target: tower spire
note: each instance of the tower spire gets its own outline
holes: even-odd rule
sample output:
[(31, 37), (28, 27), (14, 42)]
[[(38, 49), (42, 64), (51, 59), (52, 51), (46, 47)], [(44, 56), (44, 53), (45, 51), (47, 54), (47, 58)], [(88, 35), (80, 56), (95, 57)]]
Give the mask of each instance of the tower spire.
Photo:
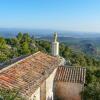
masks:
[(55, 56), (59, 56), (59, 42), (57, 40), (57, 33), (55, 31), (54, 34), (52, 45), (52, 55)]

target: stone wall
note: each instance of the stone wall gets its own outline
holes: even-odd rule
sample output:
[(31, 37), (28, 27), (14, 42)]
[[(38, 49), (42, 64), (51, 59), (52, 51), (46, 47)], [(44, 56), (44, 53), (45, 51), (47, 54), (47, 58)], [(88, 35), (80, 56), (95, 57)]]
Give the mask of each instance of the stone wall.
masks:
[(83, 87), (83, 85), (79, 83), (74, 83), (60, 82), (55, 82), (54, 84), (55, 92), (54, 90), (55, 93), (55, 97), (54, 95), (55, 99), (56, 100), (81, 100), (80, 92), (82, 91)]
[(53, 100), (53, 91), (54, 79), (57, 69), (55, 69), (51, 75), (47, 78), (46, 83), (46, 100)]
[(52, 73), (51, 75), (50, 73), (50, 75), (41, 85), (34, 93), (31, 97), (31, 99), (29, 100), (53, 100), (53, 89), (54, 83), (54, 79), (57, 69), (57, 67)]
[(46, 100), (46, 81), (44, 81), (41, 86), (40, 89), (40, 100)]
[(30, 100), (40, 100), (40, 86), (34, 93), (31, 97)]

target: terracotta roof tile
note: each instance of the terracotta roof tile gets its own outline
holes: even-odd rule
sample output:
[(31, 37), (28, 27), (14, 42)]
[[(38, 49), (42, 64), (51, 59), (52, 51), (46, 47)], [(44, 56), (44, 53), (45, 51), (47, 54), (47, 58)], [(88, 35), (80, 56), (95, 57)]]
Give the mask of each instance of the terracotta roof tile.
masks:
[(66, 82), (79, 83), (85, 83), (86, 69), (87, 68), (79, 67), (63, 66), (60, 66), (62, 67), (58, 67), (55, 79), (55, 81), (61, 81)]
[(12, 65), (7, 67), (7, 68), (0, 70), (0, 86), (12, 88), (20, 88), (20, 92), (25, 95), (30, 96), (34, 93), (34, 92), (40, 85), (52, 72), (56, 67), (58, 67), (60, 62), (58, 58), (56, 57), (51, 56), (41, 52), (39, 52), (37, 53), (32, 55)]

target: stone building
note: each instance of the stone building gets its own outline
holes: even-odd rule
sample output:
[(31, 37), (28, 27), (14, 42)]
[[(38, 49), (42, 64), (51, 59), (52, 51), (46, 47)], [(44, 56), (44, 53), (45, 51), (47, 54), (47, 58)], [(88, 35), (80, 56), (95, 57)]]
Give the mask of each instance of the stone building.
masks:
[(62, 66), (60, 67), (58, 67), (54, 82), (54, 86), (55, 100), (80, 100), (82, 99), (80, 94), (81, 92), (82, 91), (83, 91), (85, 80), (86, 69), (84, 68), (77, 67), (65, 66), (66, 67)]
[(59, 56), (59, 44), (57, 41), (57, 34), (55, 34), (53, 43), (52, 44), (52, 56), (45, 53), (40, 52), (40, 51), (21, 60), (16, 62), (17, 63), (12, 64), (9, 66), (0, 70), (0, 87), (10, 89), (18, 89), (20, 94), (28, 100), (58, 100), (56, 99), (63, 100), (81, 100), (80, 92), (84, 89), (83, 88), (85, 80), (85, 75), (86, 71), (85, 68), (71, 67), (65, 66), (65, 59)]

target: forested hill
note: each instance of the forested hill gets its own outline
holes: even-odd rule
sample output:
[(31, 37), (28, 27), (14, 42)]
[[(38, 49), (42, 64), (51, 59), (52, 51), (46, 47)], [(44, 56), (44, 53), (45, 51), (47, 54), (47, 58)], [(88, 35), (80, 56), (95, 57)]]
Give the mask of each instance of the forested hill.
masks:
[[(23, 57), (21, 56), (29, 55), (38, 51), (42, 51), (44, 52), (51, 53), (51, 43), (49, 41), (45, 40), (39, 40), (34, 38), (34, 36), (30, 36), (28, 33), (22, 34), (23, 33), (18, 33), (18, 35), (14, 38), (6, 38), (0, 37), (0, 63), (2, 63), (8, 61), (12, 59), (14, 59), (18, 57)], [(87, 56), (83, 53), (76, 53), (71, 50), (67, 45), (61, 44), (60, 47), (60, 55), (67, 59), (68, 60), (70, 60), (71, 64), (74, 65), (81, 66), (79, 65), (84, 66), (100, 66), (100, 61), (93, 58), (91, 58)]]
[[(49, 41), (45, 40), (39, 40), (34, 38), (34, 36), (30, 36), (28, 33), (22, 34), (23, 33), (18, 33), (18, 35), (16, 37), (12, 38), (6, 38), (0, 37), (0, 64), (2, 68), (4, 63), (5, 64), (6, 64), (10, 62), (12, 58), (13, 59), (14, 59), (25, 56), (32, 54), (38, 51), (40, 51), (45, 52), (50, 54), (51, 52), (51, 43)], [(78, 66), (86, 67), (87, 68), (87, 72), (85, 88), (83, 93), (82, 93), (84, 100), (100, 100), (100, 61), (90, 57), (81, 52), (79, 53), (77, 53), (72, 50), (66, 45), (61, 43), (60, 46), (60, 55), (65, 58), (68, 62), (67, 63), (71, 65)]]
[[(82, 52), (91, 57), (93, 57), (97, 59), (100, 59), (100, 37), (96, 37), (95, 34), (93, 36), (95, 37), (91, 37), (83, 38), (82, 36), (78, 37), (77, 36), (75, 37), (76, 36), (70, 37), (65, 34), (66, 35), (60, 35), (59, 33), (59, 39), (58, 40), (62, 43), (63, 43), (68, 46), (74, 51), (78, 52)], [(52, 40), (52, 36), (43, 36), (45, 37), (41, 36), (40, 39), (43, 40), (47, 40), (51, 41)]]

